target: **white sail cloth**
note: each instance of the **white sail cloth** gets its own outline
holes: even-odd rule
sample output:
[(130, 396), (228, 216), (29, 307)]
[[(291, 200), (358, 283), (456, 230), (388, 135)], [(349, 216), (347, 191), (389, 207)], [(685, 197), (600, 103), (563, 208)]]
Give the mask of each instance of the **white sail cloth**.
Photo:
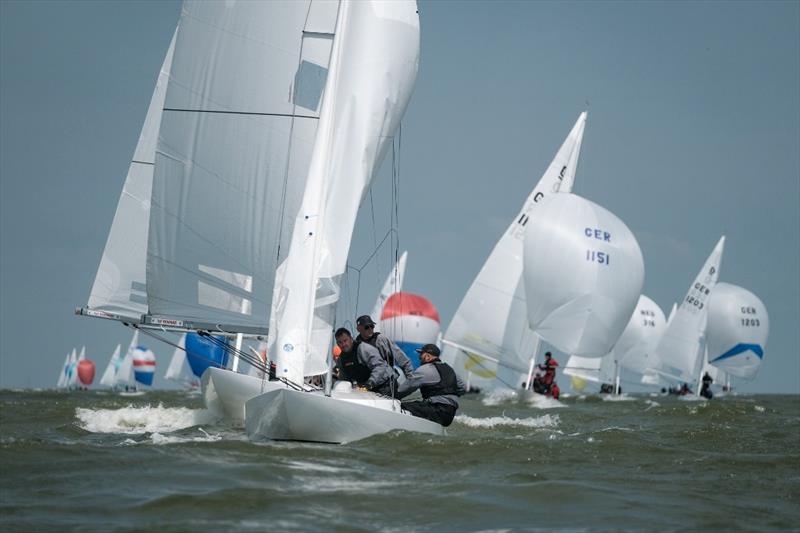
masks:
[(644, 268), (642, 254), (635, 237), (620, 219), (602, 207), (576, 195), (561, 193), (544, 198), (527, 229), (524, 242), (524, 277), (530, 327), (545, 340), (561, 351), (585, 357), (598, 357), (607, 354), (623, 332), (636, 306), (644, 280)]
[(522, 280), (523, 264), (523, 231), (530, 220), (539, 216), (537, 210), (542, 200), (556, 191), (571, 191), (577, 167), (586, 120), (586, 112), (580, 115), (552, 161), (526, 200), (523, 206), (494, 248), (464, 296), (443, 337), (443, 360), (451, 364), (459, 375), (472, 385), (484, 388), (500, 386), (517, 386), (518, 377), (527, 373), (529, 362), (535, 354), (538, 342), (527, 323), (526, 297)]
[(325, 83), (337, 8), (336, 2), (301, 1), (225, 2), (187, 1), (183, 8), (157, 147), (147, 257), (147, 298), (151, 314), (227, 326), (227, 331), (266, 330), (276, 267), (288, 250), (289, 238), (305, 184), (318, 123), (319, 105)]
[(763, 302), (753, 293), (741, 287), (726, 283), (718, 283), (715, 287), (708, 303), (708, 316), (706, 330), (707, 354), (709, 363), (717, 368), (734, 376), (749, 379), (755, 377), (761, 365), (769, 331), (769, 317)]
[(666, 326), (664, 314), (658, 305), (645, 295), (640, 295), (637, 305), (622, 334), (609, 354), (600, 358), (591, 358), (576, 356), (570, 357), (564, 370), (565, 374), (572, 375), (596, 382), (611, 383), (615, 381), (618, 366), (644, 376), (649, 374), (652, 370), (661, 367), (653, 351)]
[(359, 203), (382, 159), (405, 111), (416, 78), (419, 58), (419, 23), (415, 2), (343, 1), (340, 7), (330, 65), (330, 70), (323, 100), (319, 127), (301, 206), (298, 212), (288, 257), (281, 267), (273, 298), (274, 328), (270, 328), (270, 353), (277, 353), (278, 376), (299, 383), (304, 376), (326, 372), (336, 302), (339, 298), (340, 278), (344, 272)]
[(656, 347), (655, 352), (661, 363), (661, 373), (674, 380), (693, 383), (698, 372), (703, 350), (709, 298), (718, 280), (725, 240), (724, 235), (718, 242), (690, 287), (687, 294), (671, 317), (663, 334)]
[(161, 68), (140, 135), (123, 187), (109, 234), (91, 291), (88, 303), (89, 310), (99, 311), (137, 320), (147, 312), (146, 287), (146, 262), (151, 193), (155, 158), (155, 150), (175, 44), (176, 30)]

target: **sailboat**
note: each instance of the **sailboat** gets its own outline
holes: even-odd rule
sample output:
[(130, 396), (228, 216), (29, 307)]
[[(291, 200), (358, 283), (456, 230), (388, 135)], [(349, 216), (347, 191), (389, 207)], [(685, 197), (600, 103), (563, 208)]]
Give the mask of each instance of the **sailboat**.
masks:
[(121, 344), (118, 344), (109, 361), (101, 377), (100, 384), (113, 388), (116, 384), (116, 375), (122, 362), (123, 357), (121, 353)]
[(200, 381), (194, 374), (187, 360), (186, 351), (186, 332), (180, 338), (163, 378), (179, 383), (184, 388), (190, 390), (198, 390), (200, 386)]
[[(537, 336), (560, 351), (582, 357), (603, 357), (617, 343), (631, 318), (640, 296), (644, 278), (644, 265), (641, 251), (635, 238), (627, 226), (608, 210), (575, 194), (562, 192), (544, 198), (535, 217), (526, 230), (524, 242), (524, 279), (529, 327)], [(535, 354), (531, 358), (527, 384), (531, 382)]]
[(75, 358), (75, 349), (73, 349), (72, 352), (68, 352), (65, 358), (57, 383), (57, 388), (68, 388), (68, 386), (71, 374), (72, 365)]
[(538, 343), (527, 323), (527, 306), (523, 280), (523, 239), (525, 227), (532, 218), (538, 217), (538, 207), (544, 198), (558, 191), (571, 192), (575, 177), (587, 115), (584, 111), (578, 118), (556, 155), (489, 256), (464, 296), (442, 339), (443, 347), (442, 359), (453, 367), (470, 388), (490, 389), (495, 388), (517, 388), (528, 371), (529, 363), (535, 354)]
[(641, 376), (645, 383), (648, 379), (646, 373), (648, 369), (658, 367), (653, 351), (666, 326), (664, 313), (656, 303), (645, 295), (641, 295), (633, 314), (620, 337), (609, 354), (599, 358), (582, 357), (574, 355), (570, 357), (564, 369), (564, 374), (581, 378), (592, 382), (604, 384), (614, 384), (614, 391), (620, 391), (620, 370), (625, 369)]
[(709, 300), (718, 280), (725, 240), (722, 236), (699, 272), (685, 297), (672, 315), (655, 349), (655, 353), (660, 363), (660, 367), (652, 370), (668, 380), (678, 383), (694, 383), (700, 369), (704, 347)]
[[(763, 360), (769, 329), (769, 318), (765, 305), (757, 296), (748, 290), (736, 285), (720, 282), (715, 287), (708, 304), (708, 317), (706, 329), (706, 358), (709, 365), (723, 373), (745, 379), (751, 379), (756, 376)], [(722, 376), (713, 376), (716, 382)]]
[(341, 1), (336, 18), (330, 17), (327, 29), (333, 33), (329, 70), (306, 184), (286, 260), (279, 267), (273, 299), (268, 351), (276, 356), (277, 376), (292, 387), (269, 391), (246, 402), (245, 428), (250, 438), (342, 443), (393, 430), (404, 430), (438, 434), (445, 432), (439, 424), (402, 412), (398, 400), (351, 390), (344, 381), (331, 390), (329, 378), (325, 390), (310, 390), (302, 384), (305, 375), (330, 372), (329, 350), (335, 312), (358, 205), (350, 199), (364, 195), (407, 106), (417, 73), (419, 52), (419, 23), (415, 2)]
[(370, 316), (374, 319), (380, 321), (385, 304), (390, 297), (402, 290), (407, 260), (407, 251), (404, 251), (387, 277), (377, 299)]

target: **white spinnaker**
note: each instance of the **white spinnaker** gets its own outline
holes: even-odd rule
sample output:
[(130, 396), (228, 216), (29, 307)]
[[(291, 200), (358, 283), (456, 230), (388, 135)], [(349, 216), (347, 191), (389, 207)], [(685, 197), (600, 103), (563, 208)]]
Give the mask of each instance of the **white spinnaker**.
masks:
[(339, 298), (341, 277), (344, 273), (358, 206), (383, 158), (408, 104), (417, 74), (419, 58), (419, 22), (415, 2), (384, 2), (378, 1), (341, 2), (318, 131), (305, 191), (294, 229), (289, 255), (279, 274), (280, 283), (273, 296), (276, 330), (270, 330), (270, 354), (277, 353), (277, 376), (300, 383), (304, 375), (320, 374), (326, 371), (336, 303)]
[(386, 302), (391, 295), (400, 292), (402, 289), (407, 257), (407, 251), (404, 251), (396, 264), (388, 276), (377, 299), (372, 311), (371, 317), (376, 323), (380, 322), (383, 308)]
[(113, 387), (116, 383), (116, 374), (121, 362), (121, 345), (118, 344), (109, 361), (101, 378), (100, 383), (102, 385)]
[(645, 295), (641, 295), (633, 314), (613, 350), (614, 357), (621, 367), (642, 375), (660, 367), (660, 363), (655, 353), (655, 348), (666, 327), (665, 315), (659, 306), (651, 299)]
[(175, 43), (174, 34), (159, 74), (135, 151), (123, 187), (108, 237), (89, 298), (88, 305), (90, 309), (103, 311), (138, 320), (147, 311), (146, 288), (146, 260), (152, 184), (156, 145)]
[(563, 372), (566, 375), (578, 377), (596, 383), (613, 383), (615, 376), (615, 368), (613, 352), (603, 357), (584, 357), (572, 355), (568, 360)]
[(755, 377), (761, 365), (769, 331), (769, 318), (765, 305), (755, 294), (741, 287), (726, 283), (718, 283), (712, 292), (708, 305), (708, 317), (706, 329), (707, 355), (709, 364), (734, 376), (749, 379)]
[(612, 213), (599, 205), (573, 194), (561, 193), (545, 197), (527, 228), (524, 243), (524, 277), (529, 325), (541, 337), (560, 351), (585, 357), (599, 357), (608, 353), (622, 334), (638, 302), (644, 279), (644, 266), (641, 251), (634, 236), (624, 223)]
[(276, 268), (288, 251), (292, 228), (301, 201), (318, 126), (319, 106), (327, 75), (333, 30), (338, 6), (336, 2), (274, 0), (267, 2), (230, 2), (186, 1), (183, 7), (156, 153), (147, 259), (147, 297), (150, 312), (155, 316), (225, 325), (228, 331), (267, 330)]
[(183, 382), (188, 382), (193, 379), (193, 375), (187, 361), (185, 348), (186, 338), (185, 332), (179, 339), (178, 345), (174, 351), (168, 367), (165, 373), (165, 379)]
[(693, 383), (697, 374), (703, 351), (703, 345), (707, 318), (709, 298), (717, 282), (724, 248), (725, 237), (723, 236), (717, 244), (693, 282), (686, 296), (670, 319), (664, 332), (656, 347), (655, 352), (661, 363), (661, 372), (675, 380)]
[(483, 388), (510, 386), (516, 388), (519, 375), (527, 375), (529, 362), (536, 352), (538, 341), (528, 326), (526, 299), (522, 277), (523, 267), (523, 232), (530, 219), (537, 217), (538, 203), (555, 191), (570, 192), (574, 182), (586, 120), (586, 112), (582, 112), (554, 158), (526, 200), (522, 208), (494, 248), (462, 300), (443, 337), (443, 359), (454, 367), (458, 374), (473, 385)]
[(605, 383), (613, 383), (616, 378), (616, 365), (642, 375), (660, 366), (653, 351), (666, 325), (665, 317), (659, 306), (645, 295), (640, 295), (635, 309), (625, 328), (610, 353), (600, 358), (589, 358), (571, 355), (564, 370), (564, 374), (577, 376), (591, 381)]

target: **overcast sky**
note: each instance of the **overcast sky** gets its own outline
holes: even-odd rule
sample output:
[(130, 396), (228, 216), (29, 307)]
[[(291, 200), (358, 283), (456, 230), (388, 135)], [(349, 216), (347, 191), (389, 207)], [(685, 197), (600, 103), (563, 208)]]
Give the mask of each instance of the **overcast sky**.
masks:
[[(765, 302), (772, 327), (761, 372), (754, 381), (735, 383), (744, 392), (800, 392), (800, 2), (452, 2), (420, 2), (422, 41), (420, 71), (414, 95), (403, 122), (400, 175), (400, 248), (410, 250), (405, 289), (429, 297), (439, 309), (444, 329), (475, 275), (555, 153), (580, 112), (590, 110), (574, 191), (618, 214), (636, 234), (646, 261), (645, 292), (666, 311), (682, 297), (720, 236), (728, 235), (720, 279), (750, 289)], [(85, 305), (159, 68), (180, 13), (180, 2), (22, 2), (3, 0), (0, 9), (0, 387), (53, 386), (67, 350), (83, 344), (102, 369), (118, 341), (127, 344), (131, 333), (116, 323), (72, 316), (74, 306)], [(386, 230), (390, 201), (385, 170), (374, 187), (375, 230), (369, 208), (363, 205), (350, 262), (360, 265)], [(363, 273), (355, 312), (369, 312), (390, 261), (385, 247)], [(160, 385), (171, 348), (153, 345), (160, 361), (156, 385)]]

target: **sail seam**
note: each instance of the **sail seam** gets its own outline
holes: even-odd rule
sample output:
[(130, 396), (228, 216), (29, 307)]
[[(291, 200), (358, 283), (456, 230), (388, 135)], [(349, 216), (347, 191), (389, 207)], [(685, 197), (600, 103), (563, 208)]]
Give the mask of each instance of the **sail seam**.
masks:
[(319, 117), (311, 115), (304, 115), (288, 113), (277, 113), (255, 112), (240, 111), (220, 110), (191, 109), (179, 108), (165, 108), (162, 111), (183, 112), (197, 113), (220, 114), (240, 115), (259, 116), (268, 116), (292, 118), (305, 118), (318, 120)]

